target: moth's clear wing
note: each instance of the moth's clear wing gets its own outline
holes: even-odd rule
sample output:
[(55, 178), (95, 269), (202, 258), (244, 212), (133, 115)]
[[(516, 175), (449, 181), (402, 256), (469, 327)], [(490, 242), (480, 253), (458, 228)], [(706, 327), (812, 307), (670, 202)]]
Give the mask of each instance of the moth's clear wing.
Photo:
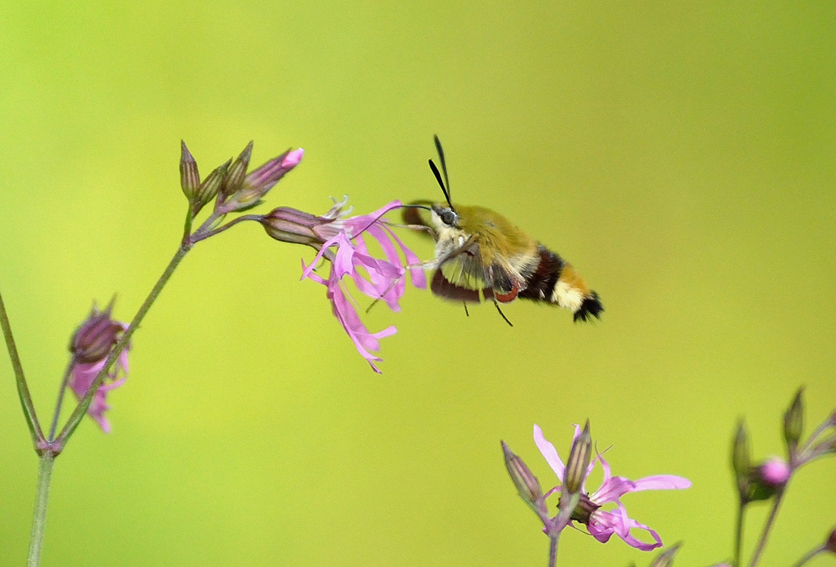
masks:
[(477, 302), (497, 298), (502, 301), (504, 296), (507, 302), (516, 297), (518, 291), (525, 287), (525, 279), (510, 266), (500, 262), (494, 262), (486, 266), (483, 263), (478, 243), (470, 243), (453, 253), (447, 260), (443, 261), (433, 278), (431, 289), (435, 295), (454, 300)]
[(439, 269), (447, 280), (456, 285), (464, 288), (478, 291), (491, 286), (486, 277), (485, 270), (482, 263), (478, 244), (473, 243), (458, 250), (447, 259), (443, 261)]

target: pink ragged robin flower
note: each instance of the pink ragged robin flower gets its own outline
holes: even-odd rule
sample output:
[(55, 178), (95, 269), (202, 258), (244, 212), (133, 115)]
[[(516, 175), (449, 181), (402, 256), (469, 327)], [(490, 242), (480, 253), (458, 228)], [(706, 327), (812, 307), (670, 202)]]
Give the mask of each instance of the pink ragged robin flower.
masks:
[[(73, 357), (73, 364), (68, 385), (79, 400), (83, 398), (103, 367), (113, 347), (127, 328), (127, 324), (113, 320), (110, 316), (113, 302), (102, 313), (94, 307), (87, 319), (78, 329), (74, 335), (70, 347)], [(106, 379), (95, 393), (88, 408), (87, 412), (107, 434), (110, 430), (110, 425), (103, 413), (111, 407), (106, 403), (107, 392), (122, 385), (125, 381), (128, 370), (128, 345), (122, 351)]]
[[(691, 482), (682, 477), (671, 475), (659, 475), (647, 477), (633, 481), (623, 477), (612, 476), (608, 462), (599, 453), (588, 467), (587, 477), (597, 461), (603, 467), (604, 481), (597, 491), (591, 494), (586, 491), (585, 482), (582, 488), (580, 501), (572, 514), (570, 523), (575, 522), (586, 525), (589, 532), (595, 539), (603, 543), (607, 542), (614, 533), (629, 545), (646, 552), (661, 546), (662, 542), (657, 532), (629, 517), (621, 499), (626, 493), (648, 490), (684, 489), (691, 487)], [(545, 439), (539, 426), (534, 425), (534, 440), (546, 460), (559, 479), (563, 480), (565, 467), (553, 445)], [(644, 542), (630, 534), (633, 529), (646, 531), (653, 540), (652, 544)], [(546, 496), (560, 492), (562, 487), (558, 486), (547, 492)], [(616, 508), (609, 510), (602, 509), (606, 504), (614, 504)], [(580, 427), (575, 425), (575, 439), (580, 435)]]
[[(365, 326), (357, 313), (348, 290), (344, 283), (345, 279), (351, 280), (359, 291), (375, 300), (382, 300), (394, 311), (400, 311), (399, 300), (405, 292), (405, 273), (409, 271), (414, 287), (426, 288), (426, 278), (417, 256), (404, 245), (382, 218), (388, 212), (402, 206), (401, 201), (393, 201), (371, 214), (351, 217), (345, 200), (336, 204), (322, 217), (285, 207), (278, 208), (261, 217), (260, 221), (270, 236), (281, 241), (308, 245), (319, 251), (310, 265), (303, 264), (302, 279), (310, 279), (325, 286), (334, 314), (354, 343), (356, 348), (376, 372), (381, 372), (374, 363), (382, 359), (373, 353), (380, 350), (379, 340), (396, 332), (394, 325), (372, 334)], [(381, 248), (384, 258), (377, 258), (369, 251), (365, 236), (371, 237)], [(329, 262), (330, 270), (327, 278), (315, 272), (322, 258)], [(398, 248), (403, 255), (404, 261), (399, 255)]]

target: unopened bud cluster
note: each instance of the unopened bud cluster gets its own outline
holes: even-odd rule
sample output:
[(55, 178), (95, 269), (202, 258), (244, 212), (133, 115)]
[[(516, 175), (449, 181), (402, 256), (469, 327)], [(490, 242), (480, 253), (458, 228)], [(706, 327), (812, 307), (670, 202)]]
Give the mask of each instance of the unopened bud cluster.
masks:
[(252, 172), (247, 173), (254, 142), (250, 142), (237, 159), (228, 161), (215, 169), (201, 181), (197, 164), (184, 142), (182, 142), (180, 163), (181, 187), (191, 206), (192, 214), (195, 215), (212, 200), (216, 198), (215, 213), (219, 215), (244, 211), (257, 205), (272, 187), (301, 161), (304, 152), (301, 148), (293, 151), (289, 150), (267, 162)]

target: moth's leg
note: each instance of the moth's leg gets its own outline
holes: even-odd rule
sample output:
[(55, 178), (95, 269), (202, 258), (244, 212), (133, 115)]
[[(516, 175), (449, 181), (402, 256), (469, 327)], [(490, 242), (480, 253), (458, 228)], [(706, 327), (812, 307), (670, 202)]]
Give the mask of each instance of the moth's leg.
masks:
[(406, 269), (415, 268), (421, 268), (426, 270), (439, 268), (446, 262), (468, 251), (471, 246), (475, 243), (476, 239), (474, 236), (470, 236), (462, 245), (442, 256), (437, 258), (416, 264), (412, 264), (405, 266)]
[(404, 228), (416, 231), (425, 232), (430, 236), (436, 241), (438, 240), (438, 236), (436, 232), (432, 227), (421, 224), (403, 224), (390, 222), (386, 222), (387, 226), (399, 228)]
[(509, 326), (513, 327), (513, 325), (504, 314), (501, 310), (500, 306), (498, 301), (494, 300), (493, 302), (497, 310), (501, 316)]

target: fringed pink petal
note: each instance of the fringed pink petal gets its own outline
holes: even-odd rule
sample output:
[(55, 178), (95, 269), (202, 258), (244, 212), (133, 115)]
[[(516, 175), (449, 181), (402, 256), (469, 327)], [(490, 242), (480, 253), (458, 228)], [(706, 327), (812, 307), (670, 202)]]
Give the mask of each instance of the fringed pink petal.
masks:
[[(622, 505), (617, 511), (610, 512), (598, 510), (591, 515), (588, 527), (589, 533), (599, 541), (604, 542), (608, 541), (613, 532), (629, 545), (643, 551), (648, 551), (659, 547), (663, 544), (657, 532), (627, 516)], [(634, 537), (631, 533), (632, 529), (645, 530), (653, 539), (654, 543), (646, 543)]]
[(421, 262), (417, 255), (408, 248), (394, 232), (388, 226), (384, 225), (384, 229), (400, 248), (405, 257), (413, 286), (420, 289), (426, 289), (427, 285), (427, 280), (424, 268), (420, 266)]
[(387, 213), (392, 210), (402, 207), (402, 201), (396, 200), (385, 205), (376, 211), (370, 214), (351, 218), (344, 221), (347, 231), (352, 238), (368, 229), (368, 227), (377, 222)]
[(545, 439), (541, 429), (538, 425), (534, 424), (534, 437), (535, 443), (545, 459), (557, 476), (562, 482), (565, 467), (556, 450), (553, 444)]
[(633, 491), (656, 490), (687, 489), (691, 487), (692, 483), (686, 478), (674, 475), (656, 475), (639, 479), (633, 482), (635, 486)]
[(590, 500), (594, 503), (600, 506), (604, 504), (617, 501), (620, 497), (629, 492), (635, 491), (635, 483), (626, 478), (617, 476), (611, 478), (603, 483), (599, 489), (595, 493), (590, 496)]

